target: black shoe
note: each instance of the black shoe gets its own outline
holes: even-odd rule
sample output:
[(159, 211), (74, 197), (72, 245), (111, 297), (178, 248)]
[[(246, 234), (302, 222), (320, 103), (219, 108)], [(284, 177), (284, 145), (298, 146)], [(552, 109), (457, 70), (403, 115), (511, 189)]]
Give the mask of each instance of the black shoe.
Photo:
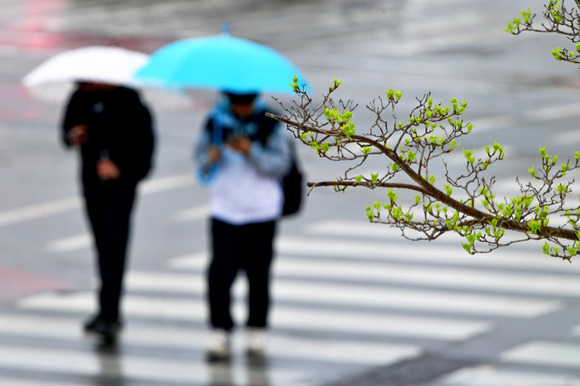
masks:
[(97, 318), (85, 324), (84, 328), (85, 332), (97, 337), (103, 347), (110, 347), (116, 344), (118, 335), (120, 331), (121, 327), (120, 323), (117, 321), (109, 321)]
[(106, 333), (108, 334), (112, 332), (116, 335), (120, 331), (122, 327), (121, 323), (117, 320), (107, 320), (97, 315), (86, 322), (83, 326), (84, 332), (89, 333), (94, 333), (102, 335)]
[(95, 316), (86, 321), (83, 325), (83, 331), (86, 333), (90, 333), (94, 331), (96, 325), (100, 319), (99, 315)]

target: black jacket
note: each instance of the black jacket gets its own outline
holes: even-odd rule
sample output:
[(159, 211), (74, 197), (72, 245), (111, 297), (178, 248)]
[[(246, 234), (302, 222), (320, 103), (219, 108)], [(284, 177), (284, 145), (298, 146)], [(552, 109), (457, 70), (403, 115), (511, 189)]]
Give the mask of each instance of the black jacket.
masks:
[(134, 186), (147, 175), (152, 166), (152, 159), (154, 147), (154, 139), (152, 118), (148, 109), (141, 101), (137, 92), (130, 89), (121, 87), (111, 90), (102, 90), (87, 92), (77, 90), (72, 94), (67, 107), (62, 125), (63, 142), (69, 147), (68, 133), (76, 124), (84, 124), (88, 126), (88, 142), (81, 147), (82, 163), (82, 178), (85, 185), (97, 182), (96, 163), (102, 156), (107, 156), (119, 167), (121, 174), (118, 184), (125, 186)]

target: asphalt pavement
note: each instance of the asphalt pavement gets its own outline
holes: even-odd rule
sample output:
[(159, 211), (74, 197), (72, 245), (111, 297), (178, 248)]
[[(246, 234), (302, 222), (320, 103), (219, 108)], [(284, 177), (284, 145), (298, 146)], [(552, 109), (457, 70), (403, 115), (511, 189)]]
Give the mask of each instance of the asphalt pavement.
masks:
[[(81, 334), (80, 324), (95, 307), (92, 251), (78, 193), (76, 154), (63, 150), (57, 132), (63, 107), (33, 100), (20, 83), (23, 76), (42, 61), (64, 50), (90, 45), (114, 44), (148, 53), (176, 39), (217, 34), (226, 22), (232, 34), (272, 46), (294, 61), (320, 95), (336, 76), (344, 82), (339, 96), (356, 100), (355, 120), (360, 128), (374, 120), (364, 105), (390, 87), (404, 91), (401, 115), (424, 93), (431, 92), (435, 100), (466, 99), (470, 107), (465, 117), (476, 125), (472, 134), (461, 144), (466, 148), (480, 148), (497, 140), (506, 146), (507, 159), (496, 170), (498, 194), (516, 194), (514, 180), (540, 161), (538, 147), (546, 145), (550, 153), (566, 158), (579, 149), (579, 69), (552, 59), (551, 48), (568, 45), (567, 39), (543, 34), (509, 35), (502, 30), (519, 9), (542, 10), (542, 1), (504, 0), (331, 0), (309, 1), (275, 0), (153, 0), (99, 1), (75, 0), (0, 0), (0, 201), (0, 385), (44, 386), (55, 385), (302, 385), (561, 386), (580, 385), (580, 269), (577, 262), (570, 264), (544, 256), (539, 245), (517, 245), (485, 255), (468, 256), (454, 237), (427, 243), (406, 241), (394, 230), (364, 222), (364, 206), (382, 198), (382, 192), (353, 190), (341, 195), (324, 188), (310, 192), (301, 215), (281, 222), (274, 271), (274, 301), (269, 355), (261, 362), (244, 356), (242, 331), (235, 334), (235, 355), (230, 363), (209, 364), (204, 361), (202, 346), (207, 331), (203, 276), (207, 259), (207, 191), (193, 180), (191, 148), (205, 115), (216, 99), (215, 92), (192, 90), (193, 105), (189, 110), (163, 111), (155, 107), (158, 142), (155, 171), (142, 188), (135, 215), (125, 304), (126, 328), (117, 347), (105, 349)], [(309, 181), (332, 179), (342, 171), (341, 165), (320, 160), (306, 147), (298, 150)], [(243, 321), (244, 280), (236, 285), (236, 316)], [(447, 159), (451, 172), (464, 165), (460, 156)], [(368, 172), (382, 165), (374, 162)]]

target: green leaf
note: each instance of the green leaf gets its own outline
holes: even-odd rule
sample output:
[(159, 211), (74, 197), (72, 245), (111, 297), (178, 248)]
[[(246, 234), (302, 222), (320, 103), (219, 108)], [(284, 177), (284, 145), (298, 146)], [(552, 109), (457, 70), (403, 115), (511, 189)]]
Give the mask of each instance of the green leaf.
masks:
[(449, 184), (446, 184), (444, 187), (446, 191), (446, 193), (449, 197), (450, 195), (451, 197), (453, 190)]
[(547, 242), (545, 242), (543, 246), (543, 253), (548, 254), (549, 254), (550, 247), (549, 246)]
[(520, 14), (521, 14), (523, 18), (527, 25), (528, 24), (529, 24), (531, 20), (531, 16), (532, 14), (530, 8), (526, 9), (528, 10), (520, 10)]
[(507, 27), (504, 31), (512, 34), (514, 33), (514, 27), (512, 23), (510, 22), (508, 22)]
[(389, 189), (387, 193), (387, 195), (391, 202), (395, 202), (398, 198), (398, 197), (393, 189)]
[(366, 155), (370, 153), (372, 149), (372, 147), (371, 146), (361, 147), (361, 152)]
[(289, 83), (291, 87), (294, 92), (299, 92), (300, 90), (299, 84), (298, 81), (298, 77), (295, 75), (294, 74), (292, 83)]

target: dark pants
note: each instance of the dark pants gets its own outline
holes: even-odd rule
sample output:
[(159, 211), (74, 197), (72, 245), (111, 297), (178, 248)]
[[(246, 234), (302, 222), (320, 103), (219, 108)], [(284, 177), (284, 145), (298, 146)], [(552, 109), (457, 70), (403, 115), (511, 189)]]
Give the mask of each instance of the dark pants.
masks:
[(269, 306), (269, 285), (270, 267), (273, 255), (273, 241), (275, 233), (275, 221), (242, 225), (232, 225), (212, 218), (211, 222), (213, 255), (208, 274), (210, 321), (212, 327), (230, 330), (235, 326), (230, 313), (231, 293), (231, 287), (239, 270), (245, 271), (247, 275), (249, 284), (249, 294), (248, 298), (249, 314), (247, 322), (248, 327), (264, 328), (267, 324), (267, 317)]
[(98, 258), (98, 267), (101, 283), (99, 294), (99, 315), (102, 319), (115, 321), (119, 319), (120, 298), (122, 291), (122, 284), (125, 267), (127, 246), (129, 235), (131, 211), (135, 200), (135, 187), (126, 187), (119, 189), (115, 184), (98, 182), (85, 187), (85, 197), (87, 213), (92, 227)]

